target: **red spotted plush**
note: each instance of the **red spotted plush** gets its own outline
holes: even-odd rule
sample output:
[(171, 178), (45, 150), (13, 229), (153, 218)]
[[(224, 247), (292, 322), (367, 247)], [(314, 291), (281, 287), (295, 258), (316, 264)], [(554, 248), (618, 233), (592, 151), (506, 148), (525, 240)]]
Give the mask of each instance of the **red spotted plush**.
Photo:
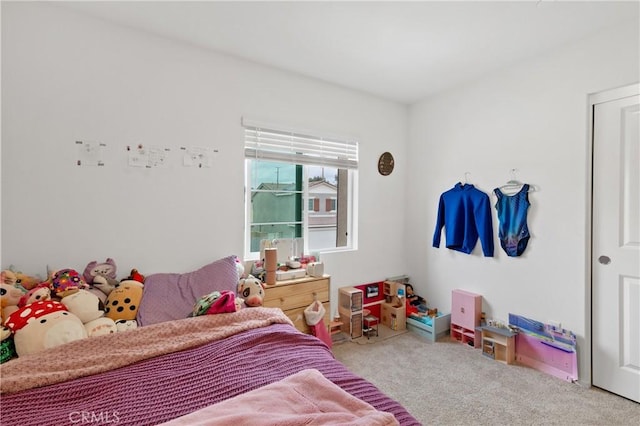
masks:
[(14, 334), (14, 342), (18, 357), (38, 352), (76, 340), (88, 337), (84, 326), (78, 317), (68, 311), (62, 303), (54, 301), (37, 301), (18, 310), (11, 314), (5, 324)]

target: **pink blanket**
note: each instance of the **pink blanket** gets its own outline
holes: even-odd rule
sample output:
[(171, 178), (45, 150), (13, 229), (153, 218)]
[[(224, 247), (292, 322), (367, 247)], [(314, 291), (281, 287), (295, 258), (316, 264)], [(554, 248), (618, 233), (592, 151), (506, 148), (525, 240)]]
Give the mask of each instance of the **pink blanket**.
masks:
[(194, 412), (163, 424), (163, 426), (190, 426), (237, 425), (249, 423), (253, 426), (345, 425), (362, 426), (399, 425), (393, 414), (379, 411), (367, 403), (352, 396), (324, 377), (317, 369), (307, 369), (276, 382)]
[[(402, 426), (417, 426), (421, 424), (397, 402), (385, 395), (371, 383), (355, 375), (333, 357), (329, 348), (318, 338), (299, 332), (279, 310), (252, 308), (236, 313), (199, 317), (150, 326), (110, 336), (85, 339), (45, 351), (41, 356), (24, 357), (2, 364), (1, 425), (6, 426), (34, 426), (76, 424), (116, 424), (120, 426), (155, 426), (282, 380), (306, 369), (317, 369), (327, 379), (351, 395), (371, 405), (377, 410), (392, 413)], [(112, 367), (125, 362), (121, 358), (132, 360), (147, 358), (116, 368)], [(28, 385), (40, 386), (16, 392), (8, 391)], [(89, 344), (93, 349), (85, 351), (80, 343)], [(85, 355), (77, 358), (74, 348)], [(262, 327), (254, 327), (261, 323), (271, 323)], [(19, 376), (28, 383), (22, 384)], [(231, 335), (234, 330), (244, 330)]]
[(180, 351), (233, 335), (246, 330), (258, 328), (277, 323), (292, 323), (280, 310), (273, 308), (249, 308), (233, 313), (214, 315), (207, 315), (141, 327), (130, 331), (103, 336), (93, 337), (72, 342), (38, 353), (20, 357), (0, 365), (0, 393), (5, 394), (65, 381), (111, 370), (149, 358)]

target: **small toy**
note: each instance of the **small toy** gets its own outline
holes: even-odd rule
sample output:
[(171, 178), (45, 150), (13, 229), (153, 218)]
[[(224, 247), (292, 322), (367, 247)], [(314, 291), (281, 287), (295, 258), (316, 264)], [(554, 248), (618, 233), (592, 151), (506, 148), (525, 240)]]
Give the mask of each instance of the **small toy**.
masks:
[(76, 315), (83, 323), (83, 324), (95, 319), (104, 316), (104, 306), (101, 302), (98, 297), (86, 290), (78, 290), (78, 291), (63, 298), (61, 302), (67, 309), (70, 312)]
[(116, 266), (115, 262), (112, 258), (108, 258), (102, 263), (98, 263), (97, 261), (93, 261), (87, 264), (83, 273), (83, 277), (86, 283), (90, 284), (99, 289), (106, 295), (108, 296), (118, 283), (116, 276)]
[(0, 364), (5, 362), (11, 359), (16, 355), (15, 347), (11, 330), (6, 327), (2, 326), (0, 330)]
[(22, 287), (26, 290), (30, 290), (35, 287), (43, 281), (38, 277), (28, 275), (16, 270), (14, 266), (10, 265), (9, 269), (0, 272), (1, 277), (0, 280), (1, 281), (7, 284), (18, 285)]
[(234, 293), (230, 291), (215, 291), (204, 296), (197, 300), (190, 316), (213, 315), (211, 314), (229, 313), (238, 311), (242, 306), (242, 299), (236, 298)]
[(235, 257), (235, 263), (238, 274), (238, 278), (240, 279), (246, 277), (244, 276), (245, 272), (245, 268), (243, 264), (240, 259), (236, 256)]
[(247, 277), (239, 280), (238, 289), (238, 294), (244, 299), (244, 303), (249, 307), (257, 307), (262, 306), (264, 297), (264, 288), (262, 282), (256, 278), (252, 274)]
[(88, 288), (87, 284), (76, 270), (72, 269), (62, 269), (52, 273), (50, 280), (50, 287), (54, 295), (60, 298), (62, 298), (79, 290)]
[(116, 286), (118, 282), (115, 280), (111, 280), (106, 278), (102, 276), (96, 276), (93, 280), (92, 287), (99, 290), (105, 297), (103, 300), (106, 300), (106, 298)]
[(73, 341), (82, 339), (87, 337), (86, 330), (78, 317), (68, 311), (64, 305), (55, 301), (38, 301), (19, 309), (10, 315), (6, 322), (6, 326), (13, 332), (16, 351), (19, 356), (35, 353)]
[(258, 261), (253, 262), (250, 275), (252, 275), (262, 282), (265, 282), (266, 276), (266, 272), (263, 261), (258, 260)]
[(115, 321), (117, 332), (123, 332), (132, 330), (137, 328), (137, 321), (135, 320), (119, 320)]
[(425, 312), (413, 311), (410, 314), (410, 316), (416, 318), (429, 317), (434, 318), (438, 316), (438, 311), (437, 307), (432, 309), (427, 309)]
[(92, 293), (86, 290), (79, 290), (79, 291), (63, 298), (60, 302), (66, 306), (69, 311), (77, 316), (83, 323), (89, 337), (94, 336), (113, 333), (117, 331), (116, 325), (113, 319), (104, 317), (105, 312), (105, 307), (99, 297)]
[(416, 295), (414, 292), (413, 286), (410, 284), (406, 284), (406, 296), (411, 305), (417, 306), (426, 304), (426, 300), (420, 296)]
[(144, 285), (138, 281), (132, 280), (126, 280), (117, 284), (114, 290), (107, 296), (105, 311), (105, 316), (114, 320), (117, 326), (118, 320), (135, 321), (140, 302), (142, 298)]
[(89, 262), (85, 268), (83, 275), (85, 282), (89, 284), (92, 284), (95, 277), (98, 276), (102, 276), (108, 279), (116, 280), (116, 266), (115, 261), (111, 258), (107, 258), (104, 263), (99, 263), (96, 261)]
[(18, 306), (20, 299), (23, 295), (22, 291), (14, 285), (8, 284), (4, 283), (0, 283), (0, 302), (2, 310), (1, 319), (2, 317), (2, 324), (4, 324), (10, 314), (11, 314), (19, 309)]
[(26, 294), (22, 295), (18, 303), (19, 308), (23, 307), (37, 301), (51, 300), (51, 291), (47, 283), (41, 283), (41, 284), (29, 290)]
[(129, 277), (125, 278), (128, 280), (132, 280), (137, 281), (144, 284), (145, 278), (145, 276), (139, 273), (137, 269), (132, 269), (130, 273)]
[(27, 290), (30, 290), (36, 287), (43, 282), (40, 277), (32, 276), (25, 274), (21, 272), (16, 272), (17, 283)]
[(95, 319), (84, 324), (88, 337), (100, 336), (115, 333), (119, 331), (116, 325), (115, 321), (110, 318), (104, 316)]
[(0, 273), (0, 283), (11, 285), (15, 285), (17, 282), (17, 277), (15, 273), (11, 270), (9, 269), (5, 269), (7, 270), (2, 270)]

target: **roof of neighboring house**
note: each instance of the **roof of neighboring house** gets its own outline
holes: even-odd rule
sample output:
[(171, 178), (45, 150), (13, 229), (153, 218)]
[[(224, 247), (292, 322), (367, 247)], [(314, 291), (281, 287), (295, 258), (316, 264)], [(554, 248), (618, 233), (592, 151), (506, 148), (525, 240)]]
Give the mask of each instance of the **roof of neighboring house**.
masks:
[(332, 191), (330, 192), (334, 192), (337, 190), (337, 186), (329, 182), (320, 180), (318, 181), (309, 182), (309, 191), (314, 190), (317, 192), (320, 186), (326, 187)]
[(296, 189), (296, 184), (294, 183), (262, 183), (255, 189), (260, 190), (270, 190), (275, 191), (280, 190), (291, 191), (295, 191)]

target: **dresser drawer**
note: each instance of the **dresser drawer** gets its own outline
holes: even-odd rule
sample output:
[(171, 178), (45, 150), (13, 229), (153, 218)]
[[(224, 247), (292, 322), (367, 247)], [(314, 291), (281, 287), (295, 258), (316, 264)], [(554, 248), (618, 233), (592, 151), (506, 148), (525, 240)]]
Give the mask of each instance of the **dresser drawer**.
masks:
[[(288, 310), (284, 311), (285, 315), (287, 315), (291, 320), (296, 328), (306, 334), (311, 334), (311, 330), (307, 323), (304, 315), (304, 311), (308, 305), (307, 306)], [(330, 302), (324, 302), (323, 305), (325, 309), (324, 326), (328, 326), (330, 322)]]
[(329, 301), (330, 286), (328, 278), (314, 280), (302, 279), (266, 287), (265, 292), (265, 296), (263, 302), (263, 306), (268, 307), (276, 307), (286, 311), (299, 308), (303, 310), (316, 300), (324, 303)]
[(280, 308), (291, 320), (296, 328), (304, 333), (311, 334), (311, 328), (307, 325), (304, 310), (316, 300), (322, 303), (325, 309), (324, 325), (328, 326), (330, 319), (330, 278), (326, 276), (324, 277), (307, 277), (293, 280), (276, 282), (276, 285), (266, 286), (263, 302), (263, 307)]

